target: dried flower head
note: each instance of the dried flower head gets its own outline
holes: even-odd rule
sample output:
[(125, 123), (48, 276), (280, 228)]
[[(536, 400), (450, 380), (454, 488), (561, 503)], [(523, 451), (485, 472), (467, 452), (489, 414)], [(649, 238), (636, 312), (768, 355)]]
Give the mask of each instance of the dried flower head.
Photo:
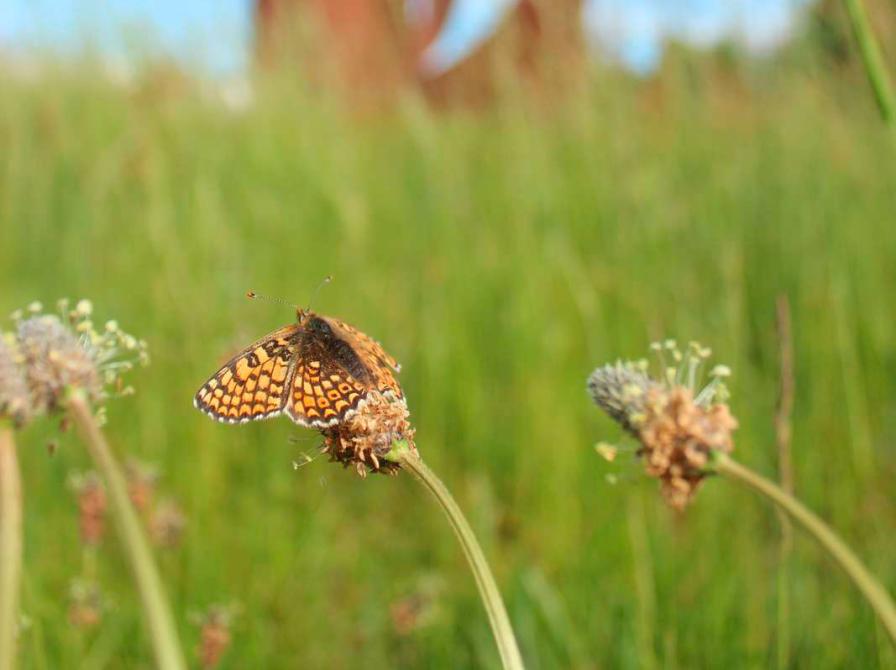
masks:
[(187, 523), (186, 516), (179, 505), (172, 500), (161, 500), (153, 511), (150, 521), (150, 533), (155, 543), (160, 546), (170, 548), (176, 547), (180, 542)]
[(10, 419), (18, 426), (24, 425), (29, 420), (32, 404), (30, 394), (21, 363), (22, 359), (13, 335), (0, 334), (0, 419)]
[(367, 397), (356, 413), (344, 422), (322, 431), (325, 439), (324, 452), (329, 454), (331, 461), (338, 461), (346, 467), (354, 465), (359, 475), (365, 477), (368, 471), (394, 475), (400, 469), (399, 465), (385, 458), (392, 448), (393, 442), (403, 440), (416, 452), (413, 442), (414, 431), (408, 420), (408, 411), (405, 403), (385, 397), (374, 390)]
[(651, 376), (646, 362), (621, 362), (599, 368), (589, 377), (589, 388), (596, 403), (642, 443), (638, 453), (643, 459), (647, 474), (660, 480), (664, 497), (675, 509), (683, 509), (692, 498), (707, 473), (707, 464), (713, 451), (730, 452), (733, 448), (732, 433), (738, 425), (726, 403), (728, 392), (722, 381), (731, 371), (725, 366), (717, 366), (710, 371), (710, 381), (698, 389), (702, 381), (701, 369), (712, 352), (693, 341), (684, 355), (672, 339), (652, 345), (659, 361), (660, 373), (657, 377)]
[(197, 651), (200, 667), (207, 669), (216, 667), (231, 643), (231, 628), (238, 611), (238, 607), (232, 604), (227, 605), (212, 605), (206, 612), (194, 617), (200, 628), (200, 639), (198, 644)]
[(71, 582), (69, 589), (69, 607), (68, 614), (69, 620), (75, 627), (85, 629), (93, 628), (101, 622), (103, 614), (108, 605), (99, 586), (95, 582), (77, 579)]
[(696, 403), (690, 390), (683, 387), (676, 387), (670, 391), (656, 390), (648, 394), (647, 413), (640, 436), (643, 447), (640, 451), (648, 474), (661, 479), (663, 496), (675, 509), (683, 509), (693, 496), (706, 475), (706, 467), (712, 451), (728, 453), (733, 449), (732, 432), (738, 425), (726, 404), (716, 404), (706, 407)]
[(129, 496), (135, 508), (143, 515), (149, 512), (159, 478), (158, 468), (151, 464), (144, 463), (132, 458), (125, 463), (125, 472), (127, 480)]
[(427, 575), (419, 579), (412, 592), (392, 602), (389, 607), (390, 616), (392, 621), (393, 629), (397, 635), (404, 637), (434, 623), (441, 612), (440, 602), (444, 587), (443, 580), (433, 575)]
[(19, 310), (12, 315), (17, 331), (17, 346), (24, 370), (34, 413), (51, 413), (59, 409), (68, 391), (76, 389), (86, 394), (93, 403), (100, 403), (110, 395), (128, 395), (134, 390), (123, 385), (120, 375), (134, 366), (135, 362), (148, 364), (148, 356), (145, 343), (122, 331), (114, 321), (109, 321), (98, 332), (91, 319), (93, 308), (89, 301), (82, 300), (70, 311), (66, 300), (60, 300), (59, 306), (60, 315), (44, 314), (40, 303), (33, 303), (25, 310)]
[(97, 546), (101, 541), (104, 535), (107, 504), (105, 488), (98, 474), (92, 471), (81, 474), (74, 474), (69, 479), (69, 486), (76, 493), (79, 511), (79, 525), (82, 542), (87, 546)]

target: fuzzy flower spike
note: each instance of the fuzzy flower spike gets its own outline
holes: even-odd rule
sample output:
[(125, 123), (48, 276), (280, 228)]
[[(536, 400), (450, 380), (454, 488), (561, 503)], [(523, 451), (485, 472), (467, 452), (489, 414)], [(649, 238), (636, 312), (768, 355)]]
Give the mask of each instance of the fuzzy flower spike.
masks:
[(67, 300), (60, 300), (58, 314), (45, 314), (40, 303), (32, 303), (27, 309), (14, 312), (12, 317), (16, 327), (16, 346), (30, 396), (32, 414), (51, 414), (57, 411), (64, 402), (66, 393), (72, 390), (81, 391), (93, 404), (100, 404), (112, 395), (127, 395), (134, 392), (132, 388), (123, 385), (121, 375), (134, 367), (135, 363), (145, 365), (149, 362), (145, 343), (122, 331), (116, 321), (109, 321), (100, 329), (96, 328), (92, 320), (93, 305), (87, 300), (80, 300), (72, 310)]
[(638, 453), (643, 459), (647, 474), (660, 480), (663, 494), (670, 505), (679, 510), (685, 508), (693, 497), (706, 475), (709, 458), (714, 451), (729, 453), (733, 450), (732, 433), (738, 426), (726, 403), (728, 392), (722, 380), (731, 374), (727, 366), (717, 365), (709, 373), (709, 382), (703, 385), (703, 368), (712, 352), (694, 341), (683, 355), (673, 339), (651, 345), (659, 364), (660, 374), (651, 375), (648, 361), (626, 361), (597, 368), (588, 379), (588, 386), (595, 403), (641, 443)]

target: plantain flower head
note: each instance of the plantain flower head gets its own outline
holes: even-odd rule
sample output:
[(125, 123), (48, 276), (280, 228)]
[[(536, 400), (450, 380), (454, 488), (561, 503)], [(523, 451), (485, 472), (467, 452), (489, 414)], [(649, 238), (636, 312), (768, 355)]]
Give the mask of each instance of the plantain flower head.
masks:
[(200, 627), (199, 641), (196, 652), (200, 667), (204, 670), (210, 670), (217, 667), (231, 644), (231, 630), (233, 623), (239, 612), (238, 606), (234, 604), (212, 605), (205, 612), (191, 616)]
[(68, 615), (70, 623), (76, 628), (85, 629), (94, 629), (102, 622), (103, 614), (110, 607), (97, 582), (80, 579), (76, 579), (69, 585), (69, 608)]
[(651, 345), (659, 362), (660, 374), (650, 375), (647, 361), (619, 362), (596, 369), (589, 378), (588, 386), (595, 403), (641, 443), (638, 454), (642, 457), (647, 474), (660, 480), (662, 493), (669, 504), (679, 510), (685, 508), (693, 497), (706, 475), (708, 462), (714, 451), (729, 453), (733, 448), (732, 433), (738, 426), (726, 403), (729, 394), (722, 380), (731, 374), (726, 366), (716, 366), (709, 373), (709, 382), (703, 385), (703, 369), (712, 352), (693, 341), (683, 355), (673, 340)]
[(16, 343), (30, 397), (31, 408), (34, 414), (50, 414), (60, 409), (68, 392), (75, 390), (82, 392), (95, 404), (103, 403), (110, 395), (127, 395), (133, 392), (132, 388), (123, 385), (121, 375), (139, 363), (144, 365), (148, 363), (146, 344), (121, 330), (116, 321), (109, 321), (97, 330), (92, 320), (93, 306), (88, 300), (80, 300), (73, 309), (68, 309), (68, 301), (62, 299), (59, 303), (59, 314), (44, 314), (41, 303), (33, 303), (25, 310), (19, 310), (12, 315), (16, 328)]
[(396, 474), (400, 468), (399, 464), (386, 459), (395, 441), (406, 441), (412, 450), (416, 451), (413, 442), (414, 430), (407, 419), (409, 415), (405, 402), (388, 398), (373, 390), (355, 414), (343, 422), (322, 431), (325, 439), (324, 452), (329, 454), (330, 460), (342, 463), (346, 467), (354, 465), (359, 475), (365, 477), (368, 472), (379, 472), (385, 474)]
[(105, 526), (107, 506), (107, 499), (104, 484), (96, 472), (90, 471), (83, 474), (79, 473), (72, 475), (69, 480), (69, 486), (76, 496), (79, 512), (79, 524), (82, 543), (89, 547), (94, 547), (100, 544), (105, 533)]

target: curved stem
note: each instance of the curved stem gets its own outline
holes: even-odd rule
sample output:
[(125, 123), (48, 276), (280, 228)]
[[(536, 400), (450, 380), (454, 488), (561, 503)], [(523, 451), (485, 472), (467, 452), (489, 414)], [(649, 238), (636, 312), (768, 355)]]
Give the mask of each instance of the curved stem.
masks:
[(872, 575), (855, 554), (826, 523), (799, 501), (776, 484), (733, 460), (724, 454), (718, 452), (714, 454), (713, 469), (718, 473), (735, 480), (764, 495), (786, 512), (822, 545), (847, 574), (877, 614), (894, 644), (896, 644), (896, 607), (890, 595)]
[(182, 653), (172, 615), (166, 599), (161, 579), (141, 527), (139, 519), (128, 495), (126, 480), (107, 442), (98, 425), (87, 401), (82, 393), (72, 392), (69, 398), (69, 411), (84, 437), (89, 452), (107, 483), (114, 516), (134, 577), (141, 598), (149, 629), (157, 666), (163, 670), (186, 670), (186, 664)]
[(507, 612), (493, 576), (478, 542), (472, 530), (450, 492), (439, 479), (407, 445), (398, 442), (389, 457), (411, 471), (420, 482), (430, 491), (444, 511), (460, 543), (472, 571), (493, 632), (504, 669), (520, 670), (524, 668), (515, 636)]
[(16, 657), (16, 635), (22, 562), (22, 499), (20, 474), (12, 428), (4, 422), (0, 420), (0, 670), (10, 670), (15, 667)]

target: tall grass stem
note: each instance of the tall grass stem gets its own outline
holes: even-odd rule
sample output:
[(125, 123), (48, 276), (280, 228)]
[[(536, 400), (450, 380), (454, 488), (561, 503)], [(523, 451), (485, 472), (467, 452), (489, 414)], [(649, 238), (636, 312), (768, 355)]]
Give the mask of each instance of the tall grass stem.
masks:
[(503, 666), (507, 670), (520, 670), (524, 668), (520, 651), (507, 612), (493, 576), (478, 542), (470, 526), (450, 492), (436, 475), (421, 460), (405, 446), (393, 449), (394, 459), (411, 472), (435, 498), (445, 513), (460, 543), (472, 571), (496, 641)]
[(166, 598), (160, 576), (136, 512), (129, 497), (125, 477), (100, 429), (87, 400), (81, 392), (73, 391), (69, 398), (69, 410), (73, 420), (81, 431), (90, 454), (107, 483), (114, 518), (133, 572), (144, 610), (157, 665), (162, 670), (187, 670), (171, 611)]
[(858, 44), (864, 68), (875, 96), (882, 118), (892, 129), (896, 127), (896, 96), (893, 91), (892, 84), (880, 48), (872, 30), (862, 0), (844, 0), (849, 17), (853, 33)]
[[(795, 385), (793, 342), (791, 327), (791, 309), (787, 294), (779, 294), (776, 303), (776, 325), (779, 353), (779, 390), (774, 423), (778, 458), (778, 471), (781, 488), (787, 493), (792, 495), (794, 490), (791, 440), (792, 436), (792, 419)], [(791, 665), (791, 653), (790, 560), (793, 542), (793, 528), (789, 516), (779, 506), (778, 511), (781, 533), (779, 548), (777, 620), (777, 667), (783, 670)]]
[(13, 670), (16, 662), (16, 632), (19, 607), (23, 544), (22, 537), (22, 501), (21, 480), (13, 430), (5, 421), (0, 420), (0, 670)]
[(877, 614), (894, 644), (896, 644), (896, 607), (890, 595), (872, 575), (846, 543), (821, 519), (793, 496), (783, 490), (780, 486), (740, 464), (721, 452), (714, 452), (713, 468), (716, 472), (741, 483), (768, 498), (780, 508), (787, 512), (795, 522), (801, 526), (822, 545), (847, 574)]

